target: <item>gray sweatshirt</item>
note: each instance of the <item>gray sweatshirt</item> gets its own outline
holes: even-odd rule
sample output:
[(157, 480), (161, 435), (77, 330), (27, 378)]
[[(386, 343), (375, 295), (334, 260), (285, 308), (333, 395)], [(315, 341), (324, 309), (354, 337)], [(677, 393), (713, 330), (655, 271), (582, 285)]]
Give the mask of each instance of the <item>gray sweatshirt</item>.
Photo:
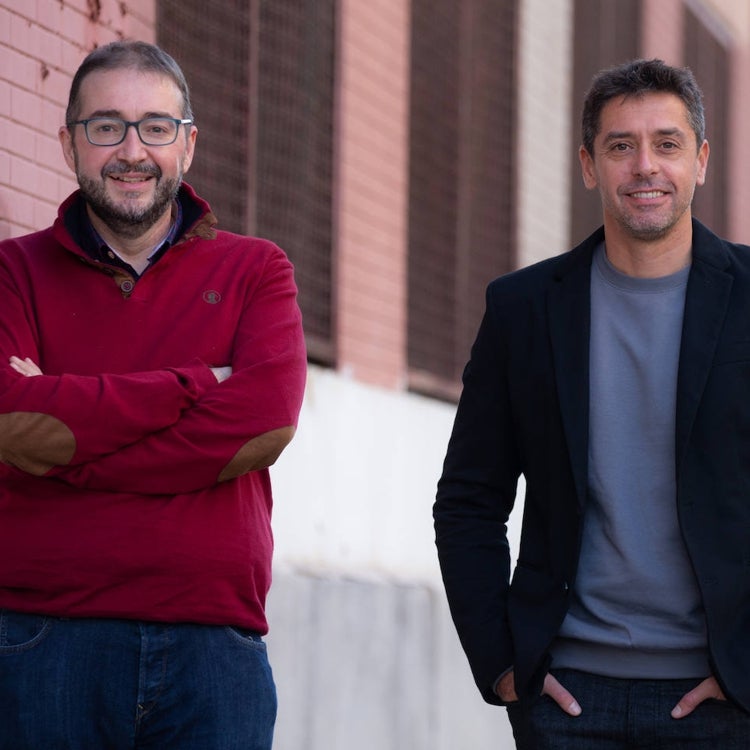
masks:
[(675, 418), (676, 384), (684, 304), (689, 268), (662, 278), (632, 278), (617, 271), (609, 262), (602, 246), (594, 256), (591, 285), (589, 489), (579, 569), (569, 611), (553, 649), (553, 667), (568, 667), (615, 677), (656, 679), (706, 677), (709, 673), (704, 615), (697, 585), (677, 521), (675, 470)]

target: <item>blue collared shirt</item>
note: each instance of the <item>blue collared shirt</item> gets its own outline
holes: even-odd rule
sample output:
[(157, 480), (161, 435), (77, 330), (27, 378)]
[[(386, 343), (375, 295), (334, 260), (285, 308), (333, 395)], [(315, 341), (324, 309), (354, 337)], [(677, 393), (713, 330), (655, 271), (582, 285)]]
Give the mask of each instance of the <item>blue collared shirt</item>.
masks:
[[(136, 279), (141, 276), (133, 267), (114, 252), (101, 237), (92, 224), (87, 212), (85, 200), (81, 196), (77, 202), (66, 217), (66, 225), (71, 234), (84, 252), (94, 260), (124, 269)], [(168, 235), (149, 257), (149, 267), (157, 262), (184, 233), (184, 213), (180, 200), (176, 199), (172, 205), (172, 224)]]

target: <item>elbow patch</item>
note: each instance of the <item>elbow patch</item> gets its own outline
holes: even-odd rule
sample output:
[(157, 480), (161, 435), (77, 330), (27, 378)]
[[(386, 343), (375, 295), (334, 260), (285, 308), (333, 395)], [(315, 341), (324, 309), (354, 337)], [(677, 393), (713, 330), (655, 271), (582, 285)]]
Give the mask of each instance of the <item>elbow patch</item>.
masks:
[(76, 450), (76, 441), (72, 431), (60, 420), (47, 414), (31, 412), (13, 412), (6, 414), (0, 414), (0, 461), (14, 466), (32, 475), (40, 476), (55, 466), (66, 466), (72, 459)]
[(220, 482), (236, 478), (250, 472), (269, 467), (276, 461), (283, 450), (293, 437), (296, 429), (292, 426), (287, 426), (261, 434), (245, 443), (221, 472), (218, 478)]

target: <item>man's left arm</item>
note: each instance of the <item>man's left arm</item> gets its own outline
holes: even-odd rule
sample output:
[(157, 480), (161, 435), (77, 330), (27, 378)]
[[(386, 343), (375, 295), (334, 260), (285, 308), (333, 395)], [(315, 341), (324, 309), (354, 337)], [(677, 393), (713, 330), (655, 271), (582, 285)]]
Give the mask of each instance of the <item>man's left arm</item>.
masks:
[(88, 488), (148, 494), (170, 494), (195, 491), (271, 465), (293, 437), (303, 397), (306, 373), (306, 352), (291, 263), (280, 254), (267, 262), (261, 281), (247, 301), (235, 334), (230, 376), (208, 392), (173, 425), (99, 459), (74, 467), (56, 467), (46, 474), (73, 485)]
[(433, 507), (435, 538), (442, 577), (452, 617), (478, 688), (487, 702), (499, 704), (501, 699), (494, 689), (498, 677), (513, 666), (514, 652), (507, 611), (510, 571), (510, 552), (506, 526), (514, 501), (522, 463), (515, 425), (508, 371), (509, 354), (505, 330), (507, 313), (500, 313), (491, 286), (487, 294), (487, 307), (463, 375), (463, 387)]

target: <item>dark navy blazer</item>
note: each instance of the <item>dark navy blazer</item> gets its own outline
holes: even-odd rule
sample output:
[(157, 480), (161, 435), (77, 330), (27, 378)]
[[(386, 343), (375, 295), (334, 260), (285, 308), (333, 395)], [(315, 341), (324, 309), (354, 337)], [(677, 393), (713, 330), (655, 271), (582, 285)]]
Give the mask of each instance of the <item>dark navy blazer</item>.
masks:
[[(523, 701), (539, 695), (549, 663), (548, 649), (562, 623), (575, 582), (587, 486), (590, 301), (590, 276), (593, 251), (605, 238), (601, 228), (572, 251), (494, 280), (487, 289), (487, 309), (464, 373), (464, 383), (434, 507), (436, 538), (442, 574), (454, 622), (478, 687), (487, 702), (500, 704), (492, 686), (500, 674), (513, 665), (517, 692)], [(693, 219), (693, 252), (686, 296), (677, 388), (676, 446), (677, 511), (682, 532), (697, 578), (706, 614), (711, 666), (727, 697), (750, 711), (750, 247), (725, 242)], [(526, 488), (519, 556), (512, 578), (506, 528), (520, 475), (525, 476)]]

